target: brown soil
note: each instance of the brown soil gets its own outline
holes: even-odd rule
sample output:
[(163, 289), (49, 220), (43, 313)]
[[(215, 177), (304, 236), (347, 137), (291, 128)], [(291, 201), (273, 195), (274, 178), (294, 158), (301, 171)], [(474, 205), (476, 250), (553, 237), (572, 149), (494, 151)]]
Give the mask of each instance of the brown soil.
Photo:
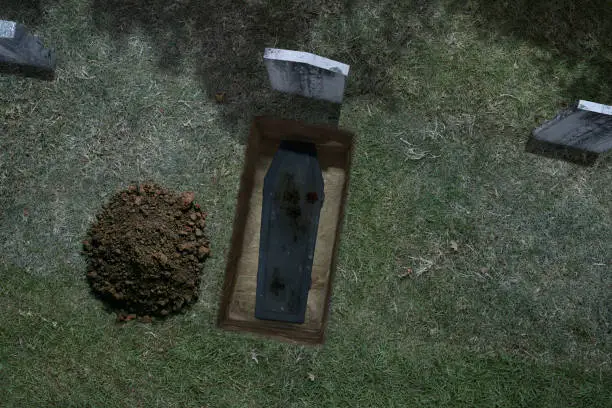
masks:
[(150, 321), (150, 316), (164, 316), (179, 310), (197, 300), (200, 277), (200, 264), (210, 255), (209, 242), (204, 233), (206, 215), (194, 201), (194, 193), (188, 192), (176, 195), (156, 185), (146, 184), (138, 186), (130, 186), (127, 191), (119, 192), (104, 206), (95, 223), (90, 229), (88, 239), (83, 242), (83, 251), (88, 259), (87, 277), (93, 291), (113, 309), (118, 311), (118, 320), (130, 320), (138, 316), (144, 321)]

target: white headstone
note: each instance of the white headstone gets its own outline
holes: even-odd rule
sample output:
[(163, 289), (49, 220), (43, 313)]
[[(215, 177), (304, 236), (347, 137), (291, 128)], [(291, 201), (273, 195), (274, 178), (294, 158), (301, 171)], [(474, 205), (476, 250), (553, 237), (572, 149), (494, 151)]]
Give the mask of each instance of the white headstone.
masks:
[(11, 21), (1, 20), (0, 21), (0, 38), (11, 38), (15, 37), (16, 29), (16, 23)]
[(612, 106), (581, 100), (577, 104), (559, 114), (553, 119), (543, 124), (532, 132), (535, 139), (539, 141), (599, 154), (612, 149)]
[(56, 60), (54, 50), (45, 48), (41, 40), (37, 37), (29, 34), (27, 28), (22, 24), (4, 20), (0, 20), (0, 72), (5, 73), (19, 72), (29, 76), (39, 76), (44, 78), (51, 79), (55, 70)]
[(583, 100), (579, 100), (578, 105), (578, 109), (585, 110), (602, 114), (608, 115), (612, 115), (612, 106), (597, 103)]
[(348, 65), (313, 54), (304, 52), (270, 48), (266, 48), (264, 54), (264, 61), (267, 68), (272, 88), (278, 91), (292, 94), (296, 94), (311, 98), (325, 100), (337, 103), (342, 103), (346, 81), (349, 71)]

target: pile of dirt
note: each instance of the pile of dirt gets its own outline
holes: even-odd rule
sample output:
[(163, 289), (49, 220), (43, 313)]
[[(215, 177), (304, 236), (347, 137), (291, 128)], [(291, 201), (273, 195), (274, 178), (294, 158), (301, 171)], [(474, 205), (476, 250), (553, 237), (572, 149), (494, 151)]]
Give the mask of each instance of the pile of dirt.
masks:
[(89, 230), (88, 239), (83, 242), (83, 251), (88, 259), (87, 277), (93, 292), (118, 312), (119, 320), (129, 320), (137, 316), (149, 321), (151, 316), (165, 316), (194, 302), (197, 298), (200, 279), (200, 265), (210, 254), (209, 241), (204, 234), (206, 215), (194, 201), (194, 192), (185, 192), (177, 195), (154, 184), (143, 184), (118, 193), (104, 206), (95, 223)]

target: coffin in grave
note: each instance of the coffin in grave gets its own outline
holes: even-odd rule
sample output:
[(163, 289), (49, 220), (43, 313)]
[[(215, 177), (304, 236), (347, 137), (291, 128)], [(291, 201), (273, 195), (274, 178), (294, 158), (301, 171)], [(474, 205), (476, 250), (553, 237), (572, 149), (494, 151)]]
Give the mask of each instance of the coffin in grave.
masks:
[[(311, 125), (295, 121), (257, 117), (251, 129), (240, 186), (218, 320), (219, 326), (227, 330), (247, 331), (300, 343), (319, 344), (323, 342), (327, 320), (340, 233), (348, 187), (349, 171), (354, 140), (352, 133), (331, 126)], [(285, 225), (280, 232), (288, 235), (273, 248), (265, 244), (266, 224), (265, 217), (275, 209), (278, 218), (285, 211)], [(273, 164), (276, 155), (283, 150), (291, 155), (298, 152), (302, 160), (311, 162), (299, 167), (309, 173), (295, 174), (295, 169), (283, 172), (289, 177), (278, 177), (287, 163)], [(282, 256), (275, 259), (276, 265), (263, 261), (270, 273), (264, 276), (259, 274), (262, 256), (269, 256), (272, 251), (285, 251), (291, 249), (296, 257)], [(271, 211), (264, 211), (266, 182), (282, 193), (268, 202)], [(266, 291), (269, 297), (261, 305), (263, 309), (257, 310), (258, 286)], [(282, 244), (295, 242), (306, 237), (297, 247), (283, 249)], [(293, 216), (298, 212), (299, 205), (299, 212), (307, 212), (294, 224)], [(269, 231), (270, 223), (268, 229), (269, 238), (275, 238), (277, 232)], [(292, 266), (302, 271), (280, 270)], [(317, 223), (315, 238), (308, 230), (315, 227)], [(303, 236), (293, 236), (294, 230)], [(318, 224), (315, 219), (318, 211)], [(275, 275), (274, 267), (279, 269)]]
[(312, 266), (320, 213), (324, 196), (324, 185), (318, 160), (316, 146), (312, 143), (293, 141), (282, 141), (273, 159), (264, 180), (263, 203), (261, 220), (259, 259), (255, 316), (260, 319), (274, 320), (298, 323), (304, 323), (308, 293), (310, 289)]

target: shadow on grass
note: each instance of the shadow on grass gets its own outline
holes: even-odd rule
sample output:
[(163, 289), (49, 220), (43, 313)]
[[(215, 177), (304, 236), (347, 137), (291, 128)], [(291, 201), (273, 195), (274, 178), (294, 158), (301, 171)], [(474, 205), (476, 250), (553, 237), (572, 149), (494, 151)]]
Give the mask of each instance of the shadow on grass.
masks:
[(240, 2), (225, 0), (94, 0), (92, 6), (94, 21), (98, 29), (109, 31), (116, 41), (121, 42), (125, 36), (137, 30), (144, 32), (157, 49), (159, 68), (171, 74), (178, 74), (186, 69), (194, 72), (211, 101), (217, 92), (225, 92), (226, 98), (220, 108), (225, 117), (225, 123), (231, 127), (248, 124), (253, 116), (263, 114), (274, 114), (297, 119), (311, 119), (302, 116), (305, 109), (315, 112), (320, 123), (337, 123), (339, 115), (339, 106), (275, 93), (270, 90), (263, 59), (264, 48), (275, 46), (280, 48), (301, 49), (306, 44), (314, 23), (321, 12), (338, 13), (343, 6), (341, 2), (333, 0), (318, 0), (307, 2), (295, 0), (277, 0)]
[(31, 27), (38, 25), (42, 21), (43, 13), (43, 9), (41, 5), (41, 0), (2, 0), (0, 3), (0, 20), (7, 20), (21, 23)]
[[(511, 36), (528, 41), (551, 52), (553, 57), (564, 61), (579, 74), (568, 83), (562, 84), (564, 96), (570, 101), (581, 99), (589, 99), (609, 104), (612, 91), (612, 10), (612, 5), (609, 0), (586, 0), (579, 2), (572, 0), (473, 0), (466, 6), (464, 1), (450, 0), (454, 6), (477, 16), (486, 31), (496, 31), (503, 35)], [(554, 74), (551, 69), (551, 82)]]
[(268, 115), (317, 123), (337, 124), (340, 113), (339, 105), (271, 92), (263, 60), (264, 47), (272, 47), (317, 52), (312, 45), (315, 34), (324, 37), (324, 44), (329, 46), (326, 56), (352, 65), (346, 95), (369, 95), (383, 100), (392, 108), (397, 100), (390, 78), (392, 66), (401, 58), (401, 49), (405, 48), (411, 37), (410, 29), (404, 23), (405, 19), (417, 12), (422, 12), (430, 2), (414, 1), (401, 4), (388, 0), (378, 4), (363, 0), (252, 0), (240, 2), (225, 0), (94, 0), (92, 6), (93, 19), (98, 30), (109, 32), (118, 44), (137, 29), (144, 32), (157, 49), (159, 56), (158, 67), (167, 72), (176, 74), (186, 69), (193, 71), (212, 101), (216, 92), (224, 92), (227, 98), (221, 109), (227, 126), (234, 127), (240, 123), (240, 130), (256, 115)]

